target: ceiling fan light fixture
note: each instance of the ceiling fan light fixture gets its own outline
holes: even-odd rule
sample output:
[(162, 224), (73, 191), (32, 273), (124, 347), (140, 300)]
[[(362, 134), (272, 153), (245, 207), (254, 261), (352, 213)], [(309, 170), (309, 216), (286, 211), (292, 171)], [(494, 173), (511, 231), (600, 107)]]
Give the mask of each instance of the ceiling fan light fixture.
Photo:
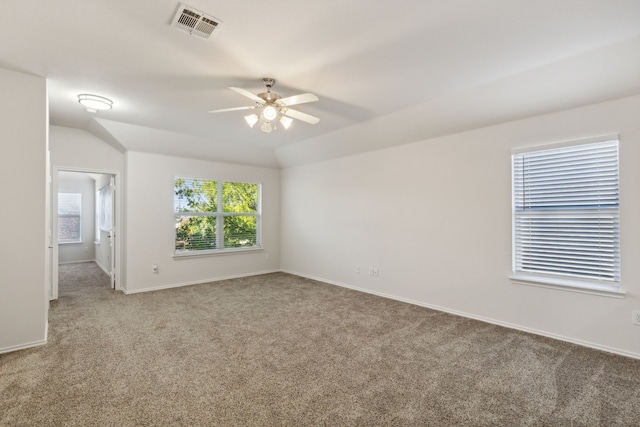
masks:
[(259, 121), (259, 116), (256, 114), (252, 114), (244, 117), (245, 120), (251, 128)]
[(256, 113), (243, 116), (248, 125), (253, 128), (256, 124), (265, 133), (270, 133), (277, 130), (278, 121), (285, 130), (289, 129), (295, 119), (311, 124), (317, 124), (320, 119), (300, 111), (290, 109), (288, 106), (318, 101), (318, 97), (311, 93), (306, 93), (290, 96), (284, 98), (270, 90), (275, 83), (275, 80), (271, 78), (263, 78), (262, 80), (267, 90), (263, 93), (255, 94), (245, 89), (234, 87), (230, 87), (230, 89), (247, 98), (251, 99), (254, 103), (253, 105), (212, 110), (208, 113), (214, 113), (243, 110), (254, 110)]
[(261, 130), (265, 133), (270, 133), (273, 129), (273, 128), (270, 121), (266, 120), (261, 126)]
[(78, 94), (78, 102), (85, 107), (88, 112), (94, 113), (100, 110), (107, 110), (112, 109), (113, 103), (114, 102), (109, 99), (101, 96), (88, 94)]
[(268, 121), (275, 120), (277, 117), (277, 109), (272, 105), (268, 105), (264, 107), (263, 112), (263, 117)]
[(280, 118), (280, 122), (286, 130), (287, 129), (292, 125), (293, 119), (290, 118), (285, 116), (283, 116)]

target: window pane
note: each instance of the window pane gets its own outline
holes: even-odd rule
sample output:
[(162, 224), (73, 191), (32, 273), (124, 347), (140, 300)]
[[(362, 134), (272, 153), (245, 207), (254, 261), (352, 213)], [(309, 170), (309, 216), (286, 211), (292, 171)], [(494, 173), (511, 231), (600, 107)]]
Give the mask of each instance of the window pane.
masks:
[(77, 193), (58, 193), (58, 243), (81, 242), (81, 194)]
[(178, 177), (174, 181), (174, 211), (176, 219), (175, 252), (206, 251), (222, 251), (235, 248), (255, 248), (260, 246), (260, 184), (191, 179)]
[(209, 250), (216, 249), (216, 218), (211, 216), (176, 216), (176, 232), (175, 251), (188, 251)]
[(218, 189), (216, 181), (208, 180), (202, 180), (182, 178), (176, 178), (174, 184), (174, 212), (217, 212), (217, 197)]
[(614, 140), (517, 154), (513, 156), (514, 224), (514, 272), (519, 272), (591, 279), (599, 281), (620, 282), (618, 158), (618, 143)]
[(257, 184), (230, 182), (223, 182), (223, 212), (228, 213), (256, 213), (258, 210), (258, 195), (259, 193)]
[(224, 245), (226, 248), (237, 247), (250, 247), (257, 246), (257, 227), (256, 229), (257, 219), (255, 216), (233, 216), (233, 217), (224, 217)]
[(80, 230), (80, 216), (59, 216), (58, 221), (58, 239), (59, 243), (79, 242), (81, 241)]

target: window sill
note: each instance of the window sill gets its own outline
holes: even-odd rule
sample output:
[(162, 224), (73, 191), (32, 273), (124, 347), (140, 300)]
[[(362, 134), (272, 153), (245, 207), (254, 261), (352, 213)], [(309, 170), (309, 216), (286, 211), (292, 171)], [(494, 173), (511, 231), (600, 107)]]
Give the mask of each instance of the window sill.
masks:
[(58, 245), (76, 245), (84, 243), (81, 241), (69, 241), (67, 242), (58, 242)]
[(520, 275), (513, 275), (509, 277), (514, 284), (547, 288), (580, 293), (616, 298), (624, 298), (627, 292), (620, 288), (594, 283), (584, 282), (576, 280), (542, 277), (538, 276)]
[(175, 259), (195, 258), (202, 257), (234, 254), (252, 252), (262, 251), (264, 249), (261, 247), (250, 247), (248, 248), (231, 248), (218, 250), (200, 251), (178, 252), (174, 252), (173, 257)]

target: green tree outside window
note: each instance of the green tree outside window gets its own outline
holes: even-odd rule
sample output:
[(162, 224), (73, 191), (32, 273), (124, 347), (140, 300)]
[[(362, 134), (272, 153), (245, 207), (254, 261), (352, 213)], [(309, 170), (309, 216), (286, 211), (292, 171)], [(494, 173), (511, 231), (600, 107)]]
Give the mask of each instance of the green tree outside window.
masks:
[(260, 222), (259, 199), (260, 190), (259, 184), (236, 182), (227, 182), (181, 178), (176, 178), (174, 185), (174, 210), (176, 219), (175, 252), (214, 250), (221, 250), (227, 248), (238, 248), (259, 247), (259, 230)]

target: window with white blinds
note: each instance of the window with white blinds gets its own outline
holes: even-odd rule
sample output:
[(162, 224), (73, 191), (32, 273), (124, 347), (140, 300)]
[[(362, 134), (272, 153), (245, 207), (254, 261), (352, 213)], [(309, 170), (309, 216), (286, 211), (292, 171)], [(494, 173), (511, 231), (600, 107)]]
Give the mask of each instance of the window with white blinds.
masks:
[(58, 243), (77, 243), (82, 242), (81, 233), (81, 222), (82, 198), (80, 193), (58, 193)]
[(259, 249), (261, 245), (260, 238), (261, 219), (260, 198), (261, 189), (258, 183), (230, 182), (176, 177), (174, 183), (175, 246), (174, 255), (178, 256), (183, 255)]
[(512, 156), (513, 186), (514, 274), (569, 279), (579, 282), (605, 284), (618, 288), (620, 279), (619, 213), (618, 140), (606, 141), (519, 153)]

